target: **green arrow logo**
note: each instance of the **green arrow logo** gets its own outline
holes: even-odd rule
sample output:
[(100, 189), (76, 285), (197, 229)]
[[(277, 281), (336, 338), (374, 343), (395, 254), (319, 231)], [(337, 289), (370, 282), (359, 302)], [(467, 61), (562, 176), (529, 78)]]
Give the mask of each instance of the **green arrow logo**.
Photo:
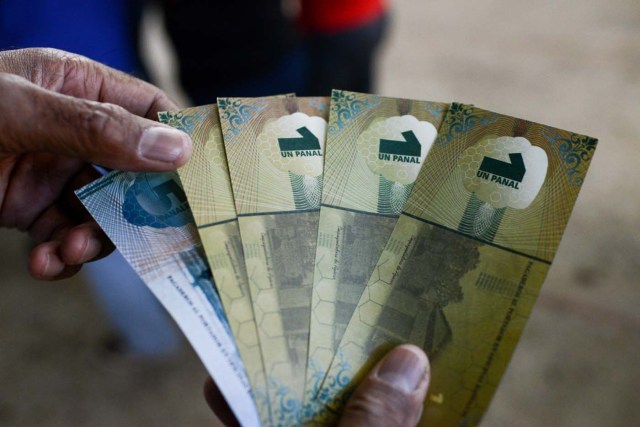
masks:
[(484, 157), (479, 169), (481, 171), (508, 179), (514, 181), (521, 182), (525, 174), (526, 170), (524, 163), (523, 158), (521, 153), (509, 153), (510, 163), (488, 157)]
[(321, 149), (319, 141), (317, 137), (305, 126), (296, 130), (301, 137), (295, 138), (278, 138), (279, 146), (281, 151), (291, 151), (314, 150), (319, 150)]
[(401, 133), (404, 139), (405, 140), (398, 140), (380, 139), (380, 143), (379, 152), (390, 155), (420, 157), (421, 153), (421, 145), (413, 131), (409, 130)]

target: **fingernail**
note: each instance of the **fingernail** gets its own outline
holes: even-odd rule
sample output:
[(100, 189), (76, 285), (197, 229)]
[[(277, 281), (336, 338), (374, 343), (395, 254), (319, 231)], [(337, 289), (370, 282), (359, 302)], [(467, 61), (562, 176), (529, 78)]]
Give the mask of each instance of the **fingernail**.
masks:
[(404, 392), (413, 392), (421, 382), (425, 375), (427, 367), (426, 357), (420, 354), (415, 350), (405, 347), (401, 347), (394, 350), (386, 356), (377, 373), (377, 377), (395, 388)]
[(78, 262), (79, 263), (83, 263), (88, 262), (94, 259), (100, 253), (101, 247), (101, 242), (97, 239), (93, 237), (88, 237), (86, 243), (84, 250)]
[(160, 127), (151, 127), (144, 130), (140, 142), (140, 154), (145, 158), (149, 160), (173, 163), (182, 157), (190, 144), (190, 138), (184, 133), (175, 129)]
[(48, 273), (49, 267), (51, 263), (51, 258), (50, 254), (46, 254), (45, 257), (46, 257), (45, 264), (42, 270), (42, 276), (44, 277), (48, 276)]

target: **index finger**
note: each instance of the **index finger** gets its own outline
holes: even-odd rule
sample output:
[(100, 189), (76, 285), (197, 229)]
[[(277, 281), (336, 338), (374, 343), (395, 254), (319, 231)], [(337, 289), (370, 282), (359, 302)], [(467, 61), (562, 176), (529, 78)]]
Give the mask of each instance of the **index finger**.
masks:
[(44, 48), (33, 48), (0, 52), (0, 72), (16, 74), (42, 87), (59, 93), (84, 99), (118, 105), (136, 115), (156, 120), (158, 112), (178, 109), (176, 105), (163, 91), (152, 85), (134, 77), (82, 56), (54, 49)]

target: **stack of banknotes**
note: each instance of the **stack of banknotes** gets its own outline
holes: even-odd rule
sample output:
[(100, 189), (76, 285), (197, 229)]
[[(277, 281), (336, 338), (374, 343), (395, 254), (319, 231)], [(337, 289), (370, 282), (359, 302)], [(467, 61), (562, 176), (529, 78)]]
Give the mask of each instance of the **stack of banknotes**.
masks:
[(329, 98), (301, 98), (291, 95), (256, 98), (219, 98), (216, 104), (160, 114), (160, 121), (188, 133), (195, 144), (192, 159), (176, 173), (138, 173), (115, 171), (78, 191), (77, 196), (179, 325), (219, 387), (240, 423), (246, 426), (330, 425), (336, 422), (348, 398), (363, 376), (389, 349), (401, 343), (412, 343), (425, 349), (431, 360), (431, 383), (420, 424), (431, 426), (477, 425), (499, 384), (556, 252), (596, 146), (596, 139), (463, 104), (407, 100), (335, 90)]

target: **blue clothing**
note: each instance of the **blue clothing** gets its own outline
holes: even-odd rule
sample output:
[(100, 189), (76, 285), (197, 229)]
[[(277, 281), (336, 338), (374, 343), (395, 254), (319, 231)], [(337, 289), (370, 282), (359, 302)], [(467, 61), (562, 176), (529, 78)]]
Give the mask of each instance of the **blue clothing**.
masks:
[(171, 354), (180, 348), (182, 341), (173, 322), (169, 317), (167, 313), (151, 292), (127, 263), (119, 252), (116, 251), (104, 259), (87, 264), (83, 268), (82, 273), (87, 280), (88, 285), (117, 334), (117, 338), (125, 353), (143, 357), (160, 357)]
[(61, 1), (39, 0), (0, 0), (0, 50), (34, 47), (52, 47), (83, 55), (117, 69), (130, 73), (140, 73), (142, 68), (136, 54), (138, 18), (141, 12), (141, 5), (138, 1), (116, 0), (69, 0)]

